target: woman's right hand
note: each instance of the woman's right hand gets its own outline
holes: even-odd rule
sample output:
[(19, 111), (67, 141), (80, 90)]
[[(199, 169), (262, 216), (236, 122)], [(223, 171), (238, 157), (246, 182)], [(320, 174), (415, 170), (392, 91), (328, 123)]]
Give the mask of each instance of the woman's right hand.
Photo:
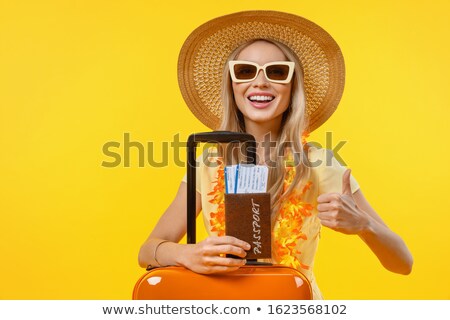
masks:
[(246, 263), (245, 259), (238, 259), (226, 257), (225, 254), (231, 254), (243, 258), (247, 255), (245, 250), (249, 250), (251, 246), (246, 242), (231, 236), (222, 236), (220, 237), (212, 236), (196, 244), (192, 244), (184, 245), (179, 261), (181, 265), (197, 273), (206, 274), (228, 272), (236, 270)]

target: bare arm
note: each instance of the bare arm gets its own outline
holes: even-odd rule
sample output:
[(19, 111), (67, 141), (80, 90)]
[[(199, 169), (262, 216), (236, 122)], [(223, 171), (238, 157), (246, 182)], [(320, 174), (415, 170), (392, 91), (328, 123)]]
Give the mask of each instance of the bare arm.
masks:
[(413, 259), (409, 250), (400, 236), (395, 233), (386, 225), (375, 211), (366, 200), (361, 190), (359, 190), (352, 195), (356, 204), (361, 210), (367, 214), (367, 225), (359, 234), (360, 238), (365, 242), (374, 253), (385, 268), (393, 272), (407, 275), (412, 271)]
[[(141, 247), (138, 260), (141, 267), (154, 266), (166, 266), (170, 265), (183, 266), (196, 272), (201, 273), (207, 273), (224, 272), (236, 270), (245, 263), (245, 259), (237, 259), (227, 258), (222, 255), (226, 254), (232, 254), (243, 258), (246, 254), (245, 250), (249, 249), (250, 245), (245, 242), (235, 238), (227, 236), (223, 237), (210, 237), (200, 243), (194, 244), (178, 244), (186, 232), (187, 188), (186, 183), (182, 182), (175, 198), (162, 216), (153, 230), (147, 239)], [(201, 196), (197, 192), (196, 203), (196, 214), (198, 215), (201, 210)], [(166, 242), (160, 243), (164, 240), (169, 240)]]
[(374, 253), (385, 268), (393, 272), (404, 274), (409, 274), (412, 269), (413, 259), (411, 254), (403, 240), (386, 225), (381, 218), (370, 205), (360, 189), (352, 195), (350, 185), (350, 170), (347, 170), (343, 177), (343, 190), (342, 194), (336, 193), (323, 194), (318, 197), (318, 215), (323, 225), (339, 232), (346, 234), (357, 234), (369, 247)]

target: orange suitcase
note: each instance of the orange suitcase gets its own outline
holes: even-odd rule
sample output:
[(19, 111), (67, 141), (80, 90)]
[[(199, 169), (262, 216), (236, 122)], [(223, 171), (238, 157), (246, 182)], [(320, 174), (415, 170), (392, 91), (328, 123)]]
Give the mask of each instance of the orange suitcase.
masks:
[[(259, 263), (255, 261), (249, 261), (246, 265), (235, 271), (221, 274), (205, 275), (195, 273), (182, 267), (171, 266), (151, 269), (139, 279), (134, 288), (133, 295), (133, 300), (298, 300), (305, 300), (312, 299), (312, 292), (310, 284), (305, 276), (295, 269), (284, 266)], [(254, 163), (256, 159), (256, 143), (253, 135), (221, 131), (194, 134), (189, 137), (187, 145), (188, 161), (187, 178), (188, 182), (187, 201), (187, 237), (188, 243), (196, 243), (195, 206), (195, 190), (196, 180), (195, 170), (196, 154), (195, 150), (198, 142), (221, 143), (236, 142), (247, 143), (247, 160)]]

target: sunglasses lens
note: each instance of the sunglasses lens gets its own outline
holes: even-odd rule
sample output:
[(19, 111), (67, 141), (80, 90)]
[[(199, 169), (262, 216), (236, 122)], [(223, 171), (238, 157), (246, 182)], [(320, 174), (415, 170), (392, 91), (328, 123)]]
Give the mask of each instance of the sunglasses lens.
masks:
[(239, 80), (247, 80), (252, 79), (255, 77), (257, 70), (256, 66), (255, 66), (248, 64), (236, 64), (233, 69), (235, 77)]
[(276, 80), (281, 81), (285, 80), (288, 78), (289, 72), (290, 69), (288, 65), (271, 65), (266, 67), (266, 73), (268, 78), (272, 80)]

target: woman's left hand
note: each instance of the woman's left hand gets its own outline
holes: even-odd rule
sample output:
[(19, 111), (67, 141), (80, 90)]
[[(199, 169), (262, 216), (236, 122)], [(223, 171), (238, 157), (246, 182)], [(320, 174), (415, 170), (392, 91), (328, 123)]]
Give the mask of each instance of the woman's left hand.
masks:
[(351, 170), (347, 169), (343, 176), (342, 193), (329, 193), (321, 194), (317, 199), (317, 203), (318, 217), (321, 221), (322, 225), (330, 228), (336, 231), (346, 234), (359, 234), (365, 230), (369, 224), (369, 216), (357, 206), (351, 191), (350, 180)]

